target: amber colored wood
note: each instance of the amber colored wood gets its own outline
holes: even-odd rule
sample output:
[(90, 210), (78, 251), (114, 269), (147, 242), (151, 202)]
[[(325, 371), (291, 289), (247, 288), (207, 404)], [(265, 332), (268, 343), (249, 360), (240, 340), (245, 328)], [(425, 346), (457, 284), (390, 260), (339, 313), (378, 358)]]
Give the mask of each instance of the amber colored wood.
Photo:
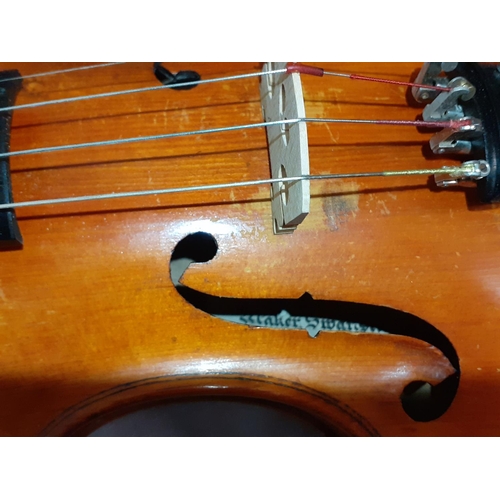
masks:
[[(293, 234), (274, 236), (268, 187), (18, 209), (17, 213), (25, 244), (22, 251), (0, 253), (0, 435), (19, 436), (85, 434), (110, 419), (139, 406), (179, 397), (220, 395), (257, 398), (286, 404), (309, 414), (346, 435), (421, 436), (500, 435), (500, 351), (498, 291), (499, 285), (500, 208), (476, 204), (474, 193), (461, 188), (444, 191), (433, 190), (425, 177), (318, 182), (312, 182), (311, 213)], [(259, 129), (114, 147), (18, 157), (11, 159), (13, 191), (17, 201), (98, 193), (248, 180), (270, 176), (265, 132)], [(397, 335), (322, 333), (313, 340), (305, 332), (250, 328), (217, 319), (193, 307), (177, 293), (169, 276), (169, 263), (173, 249), (183, 237), (199, 230), (215, 236), (220, 249), (212, 262), (191, 265), (181, 282), (211, 295), (241, 298), (297, 298), (307, 291), (316, 299), (348, 301), (387, 306), (411, 313), (429, 322), (449, 338), (460, 358), (461, 376), (457, 397), (444, 415), (430, 422), (415, 422), (403, 411), (399, 394), (414, 379), (436, 384), (455, 372), (447, 357), (435, 347), (419, 340)], [(14, 112), (11, 150), (249, 123), (261, 120), (258, 78), (177, 92), (168, 90)], [(425, 158), (423, 148), (430, 137), (412, 128), (320, 124), (308, 126), (311, 173), (371, 171), (442, 166), (443, 160)], [(306, 111), (312, 117), (412, 119), (421, 111), (408, 105), (404, 88), (341, 79), (304, 77)], [(150, 63), (131, 64), (26, 81), (17, 99), (18, 104), (156, 84)], [(326, 69), (407, 80), (419, 64), (365, 64), (327, 63)], [(207, 78), (260, 69), (260, 64), (174, 63), (169, 70), (194, 69)], [(71, 64), (2, 64), (2, 69), (19, 69), (23, 74), (65, 68)]]

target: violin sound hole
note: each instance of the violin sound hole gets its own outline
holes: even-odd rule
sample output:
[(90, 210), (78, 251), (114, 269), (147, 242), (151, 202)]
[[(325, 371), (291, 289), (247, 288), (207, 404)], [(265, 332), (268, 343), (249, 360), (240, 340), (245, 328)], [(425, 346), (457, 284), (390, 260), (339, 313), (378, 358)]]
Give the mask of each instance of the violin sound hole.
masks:
[(312, 339), (321, 333), (342, 332), (354, 334), (393, 335), (410, 337), (427, 343), (439, 349), (447, 358), (455, 370), (454, 374), (434, 386), (425, 381), (415, 381), (408, 384), (400, 397), (403, 409), (414, 421), (424, 422), (434, 420), (444, 414), (452, 403), (458, 390), (460, 371), (458, 356), (452, 344), (444, 334), (426, 321), (416, 316), (390, 307), (334, 300), (316, 300), (307, 292), (297, 299), (244, 299), (215, 296), (194, 289), (181, 284), (181, 278), (191, 263), (205, 263), (214, 258), (218, 250), (218, 244), (214, 237), (208, 233), (198, 232), (187, 236), (177, 244), (172, 255), (170, 268), (172, 281), (178, 293), (194, 307), (221, 320), (246, 325), (251, 328), (277, 329), (282, 331), (291, 330), (304, 330)]

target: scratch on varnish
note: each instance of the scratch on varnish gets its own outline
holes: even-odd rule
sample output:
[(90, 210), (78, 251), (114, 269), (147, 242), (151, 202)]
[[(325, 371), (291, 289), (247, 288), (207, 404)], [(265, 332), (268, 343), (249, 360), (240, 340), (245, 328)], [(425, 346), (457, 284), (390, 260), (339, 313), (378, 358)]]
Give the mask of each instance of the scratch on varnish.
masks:
[(383, 200), (377, 200), (377, 205), (378, 203), (381, 207), (381, 215), (390, 215), (391, 212), (390, 212), (385, 203)]
[(337, 144), (340, 137), (340, 136), (339, 132), (336, 132), (335, 136), (332, 132), (328, 123), (324, 123), (325, 126), (328, 132), (333, 143)]

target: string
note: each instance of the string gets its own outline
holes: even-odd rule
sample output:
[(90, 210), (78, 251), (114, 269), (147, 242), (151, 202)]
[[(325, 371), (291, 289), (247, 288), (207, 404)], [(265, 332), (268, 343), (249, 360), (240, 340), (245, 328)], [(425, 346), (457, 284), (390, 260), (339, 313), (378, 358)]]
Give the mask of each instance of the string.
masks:
[(451, 91), (451, 87), (442, 87), (431, 85), (411, 82), (407, 82), (371, 77), (355, 74), (350, 74), (326, 71), (322, 68), (318, 67), (301, 64), (287, 64), (287, 73), (298, 73), (321, 77), (324, 76), (330, 76), (347, 78), (351, 79), (396, 85), (441, 91)]
[(310, 118), (300, 118), (286, 119), (269, 122), (264, 122), (224, 127), (172, 133), (101, 141), (55, 146), (36, 148), (28, 150), (15, 151), (0, 153), (0, 158), (4, 158), (25, 155), (46, 153), (86, 148), (108, 146), (126, 144), (164, 139), (176, 138), (197, 135), (201, 135), (274, 126), (279, 125), (291, 125), (303, 122), (308, 123), (356, 124), (369, 125), (410, 126), (433, 128), (447, 128), (458, 129), (464, 126), (472, 125), (471, 121), (467, 119), (444, 121), (445, 122), (394, 120), (374, 120), (352, 119)]
[(257, 180), (194, 186), (125, 192), (119, 193), (111, 193), (71, 197), (0, 204), (0, 210), (47, 205), (83, 202), (111, 199), (170, 194), (235, 188), (280, 183), (286, 183), (304, 181), (335, 179), (402, 176), (421, 175), (432, 175), (445, 173), (451, 175), (463, 176), (471, 173), (471, 170), (465, 166), (460, 167), (414, 170), (371, 172), (353, 173), (308, 175), (278, 178), (260, 179)]
[(37, 77), (43, 77), (50, 76), (58, 74), (92, 69), (112, 66), (117, 65), (126, 64), (123, 62), (112, 62), (110, 63), (105, 63), (74, 68), (65, 69), (39, 73), (23, 76), (19, 76), (1, 79), (0, 78), (0, 83), (16, 80), (24, 80)]
[[(274, 179), (261, 179), (250, 181), (149, 190), (83, 196), (0, 204), (0, 210), (6, 209), (53, 204), (69, 203), (108, 199), (189, 192), (232, 188), (264, 184), (285, 183), (309, 180), (341, 179), (357, 177), (368, 177), (406, 175), (430, 175), (442, 173), (444, 169), (425, 169), (385, 172), (372, 172), (340, 174), (307, 175)], [(81, 148), (113, 145), (194, 135), (198, 135), (281, 125), (291, 125), (302, 122), (311, 123), (344, 123), (387, 125), (406, 125), (438, 128), (456, 128), (464, 125), (464, 120), (452, 120), (444, 122), (434, 122), (395, 120), (368, 120), (346, 119), (310, 118), (298, 118), (226, 127), (131, 138), (38, 148), (29, 150), (9, 152), (0, 154), (0, 158), (23, 155), (45, 153), (57, 151)], [(176, 84), (166, 85), (99, 94), (0, 108), (0, 111), (28, 108), (106, 97), (177, 87), (185, 85), (192, 85), (192, 81)], [(199, 81), (198, 84), (219, 82), (287, 72), (294, 72), (288, 69), (263, 71)], [(464, 166), (446, 169), (447, 174), (464, 174)], [(337, 74), (336, 76), (347, 76), (352, 77), (352, 75)], [(74, 68), (74, 70), (91, 68)], [(108, 65), (121, 63), (109, 63)], [(55, 74), (50, 72), (46, 74)]]
[[(82, 96), (58, 99), (49, 101), (44, 101), (0, 108), (0, 112), (11, 111), (53, 105), (72, 103), (80, 101), (102, 98), (119, 96), (143, 92), (154, 91), (165, 89), (179, 88), (185, 86), (192, 86), (194, 82), (183, 82), (173, 84), (145, 87), (134, 89)], [(263, 71), (210, 79), (196, 81), (196, 85), (229, 81), (268, 75), (287, 72), (285, 68), (276, 70)]]
[[(197, 81), (195, 85), (228, 81), (280, 73), (293, 73), (295, 72), (317, 76), (321, 76), (328, 75), (375, 82), (399, 85), (443, 91), (448, 91), (452, 89), (445, 87), (440, 87), (423, 84), (376, 78), (353, 74), (336, 73), (326, 71), (322, 68), (300, 64), (288, 64), (286, 68), (282, 69), (263, 71)], [(0, 108), (0, 112), (39, 107), (51, 105), (71, 103), (86, 100), (124, 95), (142, 92), (176, 88), (193, 85), (191, 81), (158, 86), (144, 87), (135, 89), (82, 96), (18, 105)], [(125, 63), (107, 63), (105, 64), (37, 74), (24, 77), (27, 78), (46, 75), (112, 65)], [(7, 81), (12, 79), (0, 80), (0, 82)], [(23, 77), (15, 77), (14, 80)]]

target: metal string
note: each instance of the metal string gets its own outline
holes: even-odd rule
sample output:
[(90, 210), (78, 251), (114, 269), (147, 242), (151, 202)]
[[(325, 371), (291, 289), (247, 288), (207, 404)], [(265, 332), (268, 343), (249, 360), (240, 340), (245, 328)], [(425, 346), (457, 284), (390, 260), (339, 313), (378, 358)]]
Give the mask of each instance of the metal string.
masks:
[[(103, 194), (0, 204), (0, 210), (34, 206), (91, 201), (109, 199), (191, 192), (222, 189), (269, 184), (286, 183), (310, 180), (342, 179), (349, 178), (406, 175), (430, 175), (442, 173), (443, 169), (425, 169), (423, 170), (413, 170), (336, 174), (308, 175), (275, 179), (262, 179), (250, 181), (149, 190)], [(434, 122), (391, 120), (328, 119), (305, 118), (286, 119), (275, 121), (174, 133), (131, 138), (38, 148), (21, 151), (8, 152), (0, 154), (0, 158), (31, 154), (36, 154), (90, 147), (105, 146), (179, 137), (223, 132), (281, 125), (291, 125), (302, 122), (313, 123), (343, 123), (393, 125), (404, 125), (434, 127), (454, 127), (458, 126), (456, 121), (440, 122)], [(37, 107), (141, 92), (192, 85), (192, 81), (175, 84), (158, 86), (55, 100), (1, 108), (0, 111)], [(250, 73), (227, 77), (223, 77), (200, 81), (196, 84), (219, 82), (286, 72), (286, 69)], [(44, 76), (61, 72), (82, 70), (100, 66), (124, 63), (109, 63), (102, 65), (85, 67), (33, 75), (29, 76)], [(446, 169), (448, 174), (462, 173), (463, 169), (457, 168)]]
[(56, 70), (52, 71), (33, 74), (24, 76), (20, 76), (2, 79), (0, 79), (0, 83), (16, 80), (23, 80), (38, 77), (44, 77), (64, 73), (86, 70), (111, 66), (125, 64), (125, 62), (112, 62), (110, 63), (105, 63), (85, 66), (60, 70)]
[(324, 69), (319, 67), (295, 63), (289, 63), (287, 66), (287, 72), (292, 73), (299, 73), (309, 75), (322, 77), (325, 76), (330, 76), (348, 78), (353, 80), (357, 80), (403, 86), (435, 90), (440, 92), (445, 91), (451, 91), (451, 87), (442, 87), (434, 85), (429, 85), (420, 83), (400, 81), (396, 80), (375, 77), (371, 77), (363, 75), (343, 73), (329, 71), (325, 71)]
[[(177, 88), (185, 86), (192, 86), (194, 82), (183, 82), (167, 85), (159, 85), (134, 89), (82, 96), (58, 99), (49, 101), (44, 101), (0, 108), (0, 112), (40, 107), (44, 106), (69, 103), (100, 98), (111, 97), (129, 94), (167, 89)], [(263, 71), (210, 79), (196, 81), (195, 84), (197, 85), (214, 83), (268, 75), (278, 73), (285, 73), (286, 69), (277, 70)]]
[(418, 126), (430, 128), (457, 128), (468, 124), (467, 120), (463, 121), (429, 122), (419, 121), (391, 120), (336, 119), (322, 118), (303, 118), (286, 119), (269, 122), (264, 122), (224, 127), (154, 135), (91, 142), (36, 148), (32, 149), (0, 153), (0, 158), (28, 155), (103, 146), (109, 146), (164, 139), (175, 138), (197, 135), (202, 135), (216, 133), (282, 125), (291, 125), (302, 122), (307, 123), (359, 124), (379, 125)]
[(308, 175), (278, 178), (262, 179), (247, 181), (171, 188), (114, 193), (81, 196), (19, 202), (0, 204), (0, 210), (47, 205), (82, 202), (122, 198), (156, 195), (164, 195), (171, 194), (225, 189), (270, 184), (295, 182), (309, 180), (345, 179), (349, 178), (401, 176), (420, 175), (432, 175), (446, 173), (451, 175), (455, 174), (459, 175), (464, 173), (464, 167), (456, 167), (456, 168), (412, 170), (371, 172), (335, 174)]

